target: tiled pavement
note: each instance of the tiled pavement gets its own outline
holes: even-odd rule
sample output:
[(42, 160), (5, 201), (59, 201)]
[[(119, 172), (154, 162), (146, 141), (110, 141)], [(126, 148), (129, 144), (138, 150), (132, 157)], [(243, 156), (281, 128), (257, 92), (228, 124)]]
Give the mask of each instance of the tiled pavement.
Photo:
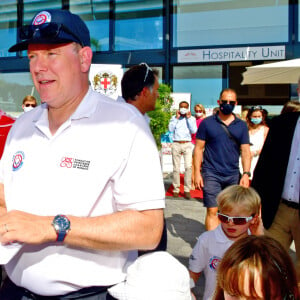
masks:
[[(166, 197), (166, 204), (165, 215), (168, 233), (168, 246), (167, 251), (173, 255), (186, 266), (188, 266), (188, 259), (199, 235), (205, 231), (204, 221), (205, 217), (205, 209), (201, 200), (195, 199), (188, 200), (181, 197), (180, 198)], [(193, 291), (198, 300), (202, 299), (204, 283), (203, 275), (201, 276), (199, 281)], [(172, 181), (171, 174), (165, 174), (164, 176), (165, 188), (168, 189)]]

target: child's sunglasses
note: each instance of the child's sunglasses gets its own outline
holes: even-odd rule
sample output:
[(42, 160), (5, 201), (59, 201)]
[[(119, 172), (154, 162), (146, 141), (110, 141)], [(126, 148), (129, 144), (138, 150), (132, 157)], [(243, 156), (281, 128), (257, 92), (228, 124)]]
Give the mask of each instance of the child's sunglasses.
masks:
[(249, 217), (232, 217), (222, 214), (218, 212), (217, 214), (219, 219), (222, 223), (227, 223), (227, 224), (231, 221), (232, 221), (234, 225), (243, 225), (247, 223), (253, 219), (254, 215), (253, 215)]

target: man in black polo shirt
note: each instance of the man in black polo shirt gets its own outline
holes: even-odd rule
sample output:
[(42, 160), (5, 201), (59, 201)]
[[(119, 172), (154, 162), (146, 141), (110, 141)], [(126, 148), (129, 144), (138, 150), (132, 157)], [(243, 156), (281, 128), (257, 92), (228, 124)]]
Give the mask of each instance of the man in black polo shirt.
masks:
[[(218, 113), (203, 120), (198, 129), (196, 137), (196, 144), (194, 153), (195, 169), (195, 187), (199, 189), (203, 189), (204, 204), (207, 209), (205, 224), (207, 230), (213, 230), (218, 226), (219, 222), (217, 215), (218, 208), (217, 207), (216, 196), (221, 190), (230, 185), (239, 184), (248, 188), (249, 182), (251, 158), (248, 129), (246, 123), (235, 116), (233, 110), (237, 102), (237, 96), (235, 90), (227, 88), (221, 91), (218, 103), (220, 108)], [(240, 179), (239, 166), (239, 157), (240, 153), (242, 159), (243, 173)]]

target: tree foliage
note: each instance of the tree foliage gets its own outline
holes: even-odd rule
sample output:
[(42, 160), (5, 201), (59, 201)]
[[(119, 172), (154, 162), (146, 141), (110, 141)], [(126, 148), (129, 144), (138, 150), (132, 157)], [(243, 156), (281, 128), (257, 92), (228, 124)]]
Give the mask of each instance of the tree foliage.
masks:
[(171, 107), (173, 103), (173, 99), (170, 95), (172, 91), (171, 86), (164, 84), (160, 84), (158, 91), (159, 92), (159, 96), (156, 102), (156, 106), (155, 110), (147, 113), (151, 119), (150, 123), (150, 127), (158, 148), (159, 150), (161, 147), (161, 135), (166, 133), (168, 131), (168, 127), (169, 121), (171, 117)]

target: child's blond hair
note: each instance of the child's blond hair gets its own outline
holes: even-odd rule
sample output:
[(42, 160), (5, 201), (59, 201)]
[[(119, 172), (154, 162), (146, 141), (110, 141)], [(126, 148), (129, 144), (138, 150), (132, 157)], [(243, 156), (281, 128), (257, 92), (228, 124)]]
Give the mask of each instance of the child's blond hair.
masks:
[(235, 206), (239, 205), (244, 207), (244, 211), (248, 212), (252, 215), (253, 214), (258, 215), (260, 211), (261, 199), (257, 192), (251, 187), (247, 188), (239, 185), (232, 185), (227, 187), (218, 194), (217, 200), (219, 211), (225, 211), (232, 210)]

